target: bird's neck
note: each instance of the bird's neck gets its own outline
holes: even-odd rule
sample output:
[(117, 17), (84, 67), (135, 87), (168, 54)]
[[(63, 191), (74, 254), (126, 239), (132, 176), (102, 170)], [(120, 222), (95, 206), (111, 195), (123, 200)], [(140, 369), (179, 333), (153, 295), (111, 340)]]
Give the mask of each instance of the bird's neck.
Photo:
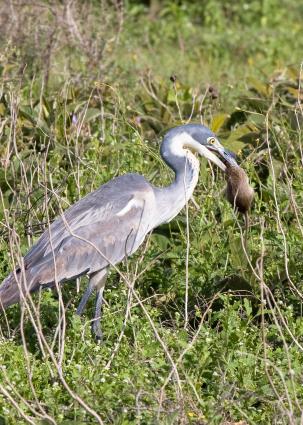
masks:
[(181, 140), (167, 145), (161, 148), (161, 154), (163, 159), (166, 163), (175, 172), (175, 180), (167, 187), (157, 189), (157, 197), (163, 213), (162, 222), (167, 222), (174, 218), (186, 204), (191, 197), (198, 181), (199, 173), (199, 161), (193, 153), (189, 150), (184, 148)]
[(168, 192), (172, 193), (172, 200), (176, 196), (178, 200), (182, 201), (184, 206), (186, 202), (190, 199), (197, 184), (199, 175), (199, 168), (200, 164), (199, 161), (193, 153), (187, 150), (186, 150), (183, 158), (179, 162), (179, 166), (178, 171), (174, 170), (175, 174), (175, 178), (171, 185), (166, 188)]

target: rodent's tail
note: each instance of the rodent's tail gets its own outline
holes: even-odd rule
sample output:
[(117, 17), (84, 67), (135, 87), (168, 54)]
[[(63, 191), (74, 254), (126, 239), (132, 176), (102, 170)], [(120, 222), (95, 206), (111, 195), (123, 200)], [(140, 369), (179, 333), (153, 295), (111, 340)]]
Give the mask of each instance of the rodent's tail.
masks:
[(245, 211), (244, 215), (245, 227), (245, 231), (244, 242), (245, 250), (248, 251), (248, 240), (249, 224), (249, 216), (248, 211)]
[(17, 271), (10, 273), (4, 280), (0, 286), (0, 310), (5, 309), (9, 306), (19, 302), (23, 294), (25, 296), (39, 289), (39, 281), (33, 278), (29, 272), (22, 273), (21, 270), (17, 270)]

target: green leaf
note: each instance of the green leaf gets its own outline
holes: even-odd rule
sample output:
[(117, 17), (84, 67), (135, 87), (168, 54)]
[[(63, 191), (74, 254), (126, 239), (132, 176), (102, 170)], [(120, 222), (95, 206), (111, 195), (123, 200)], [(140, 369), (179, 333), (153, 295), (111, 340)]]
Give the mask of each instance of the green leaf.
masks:
[(164, 251), (165, 250), (171, 245), (171, 243), (170, 239), (165, 236), (161, 234), (152, 234), (151, 239), (160, 249)]
[(218, 114), (213, 117), (210, 127), (211, 129), (214, 133), (218, 133), (228, 118), (230, 117), (229, 114), (225, 114), (221, 113), (223, 114)]
[(2, 103), (0, 103), (0, 115), (3, 116), (5, 115), (6, 111), (5, 105)]
[(246, 124), (244, 125), (239, 126), (234, 130), (233, 130), (228, 138), (225, 143), (226, 147), (235, 152), (238, 153), (244, 148), (247, 143), (254, 144), (259, 135), (255, 126), (251, 124), (251, 125)]
[(84, 122), (89, 122), (93, 120), (101, 115), (101, 113), (100, 109), (94, 108), (88, 108), (86, 111), (84, 118)]
[(245, 143), (238, 140), (233, 140), (235, 141), (228, 141), (224, 143), (225, 146), (233, 152), (239, 154), (244, 147), (245, 147)]
[(247, 298), (244, 298), (244, 306), (247, 316), (250, 317), (252, 312), (252, 309), (251, 304)]
[(261, 95), (265, 97), (266, 97), (270, 96), (272, 91), (270, 87), (270, 86), (265, 84), (253, 77), (249, 77), (248, 80), (251, 90), (252, 89)]
[(242, 242), (240, 237), (236, 237), (233, 232), (229, 232), (229, 245), (231, 254), (230, 257), (231, 262), (233, 266), (241, 270), (246, 267), (247, 263), (247, 259), (243, 250)]

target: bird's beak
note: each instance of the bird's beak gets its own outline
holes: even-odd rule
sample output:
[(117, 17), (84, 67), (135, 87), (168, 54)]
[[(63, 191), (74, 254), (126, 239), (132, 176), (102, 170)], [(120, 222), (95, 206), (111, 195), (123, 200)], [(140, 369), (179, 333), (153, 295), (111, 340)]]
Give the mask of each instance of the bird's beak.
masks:
[(238, 164), (236, 160), (236, 155), (231, 151), (227, 149), (223, 149), (219, 154), (223, 163), (227, 166), (238, 166)]
[(189, 148), (198, 153), (216, 165), (225, 172), (226, 170), (226, 165), (225, 165), (228, 161), (230, 156), (230, 162), (233, 157), (233, 154), (222, 146), (218, 140), (212, 137), (212, 143), (200, 143), (195, 140), (191, 137), (189, 138), (187, 134), (184, 134), (184, 138), (190, 139), (183, 145)]
[(216, 141), (211, 144), (206, 145), (208, 150), (217, 154), (219, 158), (217, 158), (224, 166), (224, 170), (225, 172), (226, 166), (229, 166), (238, 165), (235, 158), (236, 156), (233, 152), (223, 147), (219, 141), (215, 140)]

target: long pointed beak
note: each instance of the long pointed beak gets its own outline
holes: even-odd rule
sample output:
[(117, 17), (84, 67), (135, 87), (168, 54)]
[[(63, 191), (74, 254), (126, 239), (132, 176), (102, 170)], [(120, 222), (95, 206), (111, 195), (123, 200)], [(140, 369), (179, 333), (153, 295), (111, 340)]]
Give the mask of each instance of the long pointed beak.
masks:
[(199, 144), (197, 148), (198, 153), (202, 156), (206, 158), (215, 164), (225, 172), (226, 171), (226, 167), (224, 163), (211, 151), (205, 145)]
[(221, 145), (219, 141), (217, 141), (213, 144), (207, 145), (207, 149), (215, 153), (217, 153), (220, 158), (221, 162), (223, 162), (226, 169), (226, 166), (236, 166), (238, 165), (235, 158), (236, 156), (233, 152), (225, 148)]
[[(224, 162), (230, 153), (230, 152), (226, 150), (216, 139), (216, 142), (212, 144), (203, 144), (198, 142), (191, 137), (184, 133), (184, 138), (187, 141), (184, 143), (184, 147), (188, 147), (199, 153), (199, 154), (212, 162), (218, 166), (221, 170), (226, 171), (226, 166)], [(216, 157), (215, 153), (218, 155)]]

